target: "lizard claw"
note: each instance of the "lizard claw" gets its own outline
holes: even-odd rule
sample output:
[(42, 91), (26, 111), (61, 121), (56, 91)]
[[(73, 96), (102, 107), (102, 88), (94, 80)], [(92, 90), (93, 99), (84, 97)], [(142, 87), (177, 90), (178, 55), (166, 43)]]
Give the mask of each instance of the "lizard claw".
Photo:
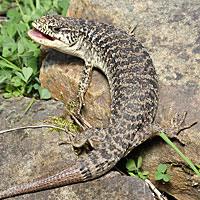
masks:
[(188, 129), (195, 125), (196, 123), (197, 125), (197, 121), (191, 123), (183, 126), (183, 124), (185, 121), (187, 114), (187, 112), (184, 112), (182, 117), (181, 117), (176, 113), (174, 117), (171, 119), (170, 124), (170, 130), (166, 131), (167, 136), (171, 138), (177, 138), (179, 133), (184, 130), (187, 129)]
[(171, 125), (172, 129), (173, 129), (177, 130), (177, 134), (181, 132), (183, 130), (187, 129), (191, 127), (197, 123), (197, 121), (190, 123), (192, 124), (184, 125), (183, 127), (183, 124), (185, 121), (187, 114), (187, 112), (184, 112), (182, 117), (180, 118), (178, 114), (176, 113), (174, 118), (171, 119)]

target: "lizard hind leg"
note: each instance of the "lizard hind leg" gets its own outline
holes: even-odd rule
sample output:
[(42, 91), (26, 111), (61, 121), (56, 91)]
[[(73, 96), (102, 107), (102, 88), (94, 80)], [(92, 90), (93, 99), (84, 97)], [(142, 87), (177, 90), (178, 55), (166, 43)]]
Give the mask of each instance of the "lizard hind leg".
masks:
[(131, 151), (140, 144), (152, 137), (158, 135), (163, 132), (170, 138), (175, 138), (180, 142), (182, 143), (178, 137), (178, 134), (182, 131), (190, 128), (198, 122), (195, 122), (185, 125), (184, 124), (186, 117), (187, 113), (185, 112), (184, 112), (182, 117), (181, 117), (177, 114), (172, 118), (168, 124), (167, 126), (165, 123), (165, 125), (154, 123), (144, 127), (135, 134), (134, 134), (132, 139), (131, 139), (129, 147), (124, 156), (125, 157)]
[(181, 116), (176, 113), (174, 117), (170, 119), (169, 127), (165, 128), (164, 130), (159, 132), (158, 134), (161, 134), (159, 133), (163, 132), (170, 138), (177, 138), (179, 140), (178, 138), (178, 134), (182, 131), (186, 129), (188, 129), (195, 125), (196, 123), (197, 125), (197, 121), (193, 122), (189, 124), (186, 124), (184, 125), (187, 113), (188, 112), (184, 112), (182, 116)]

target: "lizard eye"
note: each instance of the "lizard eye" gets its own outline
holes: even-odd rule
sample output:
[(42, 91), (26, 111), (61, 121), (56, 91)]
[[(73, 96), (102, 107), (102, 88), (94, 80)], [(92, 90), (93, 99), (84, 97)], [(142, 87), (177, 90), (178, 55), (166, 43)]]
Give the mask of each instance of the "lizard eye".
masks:
[(55, 32), (57, 32), (61, 29), (58, 27), (48, 26), (49, 29)]
[(60, 28), (56, 27), (51, 28), (54, 29), (52, 30), (56, 32), (60, 31)]

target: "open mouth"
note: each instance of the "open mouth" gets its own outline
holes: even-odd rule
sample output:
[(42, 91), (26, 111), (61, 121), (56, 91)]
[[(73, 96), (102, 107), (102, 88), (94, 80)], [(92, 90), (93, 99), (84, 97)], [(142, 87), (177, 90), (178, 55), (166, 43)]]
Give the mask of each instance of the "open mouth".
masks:
[[(34, 41), (39, 44), (42, 45), (55, 49), (62, 52), (70, 54), (69, 53), (70, 51), (67, 49), (71, 47), (68, 43), (66, 43), (59, 39), (57, 39), (54, 37), (52, 37), (43, 33), (38, 30), (34, 28), (34, 29), (29, 30), (28, 33), (29, 37)], [(75, 50), (71, 50), (71, 53), (71, 54), (75, 55), (73, 51)]]
[(44, 34), (36, 29), (32, 29), (28, 31), (28, 35), (33, 39), (34, 38), (36, 38), (44, 40), (49, 40), (53, 41), (56, 39)]
[(57, 39), (54, 37), (49, 36), (45, 34), (34, 28), (34, 29), (29, 30), (28, 33), (29, 37), (34, 41), (39, 44), (42, 45), (55, 49), (62, 52), (69, 52), (66, 49), (69, 45), (66, 44), (58, 39)]

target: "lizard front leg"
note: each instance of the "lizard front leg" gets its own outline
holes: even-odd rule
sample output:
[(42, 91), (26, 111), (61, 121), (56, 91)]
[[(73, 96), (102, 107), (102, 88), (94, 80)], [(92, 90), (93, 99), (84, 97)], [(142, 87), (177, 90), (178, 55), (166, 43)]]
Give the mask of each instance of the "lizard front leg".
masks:
[(75, 135), (69, 135), (69, 143), (74, 147), (79, 148), (83, 146), (84, 144), (89, 143), (92, 148), (95, 148), (104, 141), (107, 134), (108, 134), (106, 129), (102, 128), (94, 128), (90, 129), (87, 129), (87, 130)]
[(90, 83), (91, 78), (92, 74), (93, 65), (91, 63), (87, 62), (86, 64), (85, 62), (85, 66), (82, 72), (81, 79), (79, 83), (77, 95), (77, 98), (75, 102), (76, 110), (75, 112), (79, 115), (80, 113), (80, 109), (81, 111), (82, 106), (85, 106), (84, 96), (87, 90)]

